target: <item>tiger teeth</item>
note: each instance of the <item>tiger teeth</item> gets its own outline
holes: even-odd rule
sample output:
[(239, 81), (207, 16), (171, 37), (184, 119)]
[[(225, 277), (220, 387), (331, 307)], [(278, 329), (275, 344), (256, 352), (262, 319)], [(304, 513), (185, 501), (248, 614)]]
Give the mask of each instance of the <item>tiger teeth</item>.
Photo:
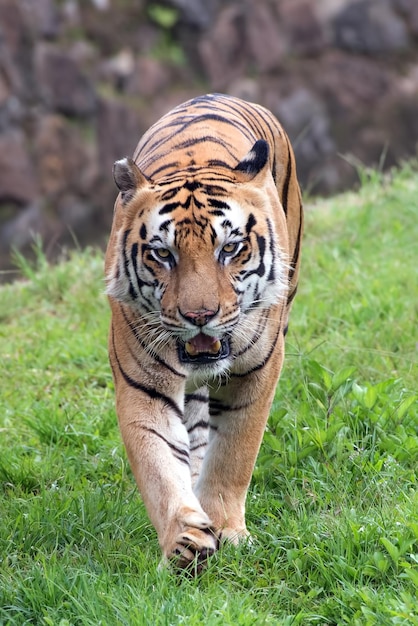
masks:
[(198, 354), (198, 350), (196, 350), (194, 346), (189, 342), (186, 342), (185, 345), (185, 349), (188, 355), (191, 356), (195, 356)]
[[(188, 355), (192, 357), (197, 355), (204, 351), (200, 351), (190, 342), (185, 342), (185, 350)], [(216, 340), (210, 347), (210, 349), (206, 352), (213, 354), (218, 354), (221, 350), (221, 342), (220, 340)]]
[(221, 350), (221, 342), (218, 340), (217, 340), (212, 344), (211, 351), (212, 352), (216, 354)]

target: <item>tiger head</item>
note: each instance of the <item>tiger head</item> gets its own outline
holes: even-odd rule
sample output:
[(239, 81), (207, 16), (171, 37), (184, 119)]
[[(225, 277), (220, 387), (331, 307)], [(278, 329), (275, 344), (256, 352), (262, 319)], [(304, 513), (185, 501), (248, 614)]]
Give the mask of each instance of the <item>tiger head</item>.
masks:
[(283, 213), (268, 162), (268, 143), (260, 139), (235, 168), (192, 166), (152, 181), (143, 174), (133, 160), (125, 158), (114, 164), (114, 178), (120, 193), (116, 206), (117, 243), (107, 279), (107, 294), (132, 308), (145, 320), (158, 319), (159, 329), (175, 340), (180, 361), (195, 367), (229, 361), (248, 326), (246, 322), (251, 314), (279, 302), (285, 295), (288, 287), (287, 246), (286, 228), (279, 222)]

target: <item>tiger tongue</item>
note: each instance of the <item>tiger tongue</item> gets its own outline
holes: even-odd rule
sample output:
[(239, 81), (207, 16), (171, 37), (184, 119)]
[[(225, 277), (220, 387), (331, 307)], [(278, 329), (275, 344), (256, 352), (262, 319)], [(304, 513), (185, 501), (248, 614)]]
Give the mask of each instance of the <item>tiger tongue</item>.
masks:
[(200, 353), (204, 353), (217, 354), (221, 349), (221, 342), (215, 337), (208, 336), (203, 333), (200, 333), (185, 343), (185, 350), (190, 356), (194, 356)]

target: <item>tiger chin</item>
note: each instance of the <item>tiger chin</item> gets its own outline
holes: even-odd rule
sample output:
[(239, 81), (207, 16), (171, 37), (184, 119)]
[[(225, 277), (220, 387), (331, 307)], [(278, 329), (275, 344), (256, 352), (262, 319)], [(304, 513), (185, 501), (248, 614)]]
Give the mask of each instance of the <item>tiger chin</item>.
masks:
[(261, 106), (219, 93), (194, 98), (167, 113), (143, 135), (132, 158), (123, 158), (114, 164), (114, 179), (119, 191), (106, 258), (106, 283), (112, 315), (109, 337), (109, 355), (116, 391), (116, 406), (121, 433), (132, 470), (149, 516), (157, 532), (164, 560), (198, 572), (224, 539), (236, 543), (247, 536), (245, 509), (246, 496), (282, 365), (289, 314), (297, 288), (303, 216), (294, 156), (288, 137), (275, 117)]

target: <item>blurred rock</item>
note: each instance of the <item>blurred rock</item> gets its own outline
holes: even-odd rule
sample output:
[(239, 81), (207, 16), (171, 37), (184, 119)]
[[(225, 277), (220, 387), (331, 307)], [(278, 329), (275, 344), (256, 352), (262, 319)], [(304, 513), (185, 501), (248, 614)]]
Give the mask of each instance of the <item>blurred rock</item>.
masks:
[(99, 67), (99, 77), (112, 85), (117, 91), (123, 91), (126, 87), (126, 85), (134, 71), (135, 65), (135, 57), (132, 50), (124, 48), (116, 55), (101, 63)]
[(38, 190), (38, 183), (35, 172), (30, 158), (28, 149), (23, 132), (16, 129), (12, 129), (0, 135), (0, 203), (9, 203), (21, 205), (31, 202), (36, 198)]
[(0, 5), (0, 49), (1, 55), (0, 66), (6, 67), (7, 77), (15, 95), (21, 99), (29, 106), (37, 99), (38, 95), (37, 85), (34, 79), (33, 62), (34, 34), (27, 16), (19, 0), (1, 0)]
[(23, 0), (21, 5), (27, 16), (28, 21), (34, 31), (35, 35), (49, 39), (55, 39), (60, 33), (60, 23), (59, 12), (56, 5), (53, 0)]
[(243, 45), (244, 37), (244, 25), (243, 10), (240, 4), (236, 3), (222, 8), (212, 29), (203, 35), (198, 45), (200, 55), (204, 69), (214, 89), (225, 89), (229, 82), (235, 79), (243, 73), (246, 65), (246, 51)]
[(343, 8), (341, 12), (334, 18), (335, 40), (336, 46), (349, 51), (370, 54), (384, 54), (407, 49), (409, 42), (406, 23), (394, 12), (389, 0), (361, 0)]
[(320, 184), (324, 189), (330, 189), (337, 179), (337, 173), (328, 166), (326, 172), (323, 169), (322, 164), (335, 154), (336, 145), (332, 137), (328, 114), (323, 102), (314, 92), (302, 86), (295, 86), (287, 96), (277, 97), (273, 91), (269, 92), (268, 105), (274, 114), (280, 119), (288, 134), (294, 148), (296, 158), (299, 177), (304, 180), (307, 188), (311, 186)]
[(14, 248), (29, 251), (33, 244), (36, 235), (46, 242), (50, 241), (60, 227), (59, 222), (49, 215), (38, 203), (34, 203), (23, 208), (15, 213), (11, 219), (5, 221), (0, 232), (0, 245), (4, 248)]
[(36, 160), (40, 185), (40, 190), (43, 196), (48, 198), (51, 205), (56, 207), (64, 193), (77, 193), (83, 196), (94, 194), (94, 185), (96, 180), (98, 164), (95, 149), (89, 150), (89, 144), (83, 140), (82, 131), (69, 122), (65, 117), (54, 114), (43, 116), (40, 120), (34, 139)]
[(348, 55), (336, 52), (332, 52), (323, 58), (320, 71), (317, 77), (317, 84), (323, 97), (325, 98), (332, 113), (338, 119), (344, 117), (348, 119), (363, 115), (369, 116), (370, 122), (370, 107), (379, 102), (386, 97), (388, 92), (395, 83), (395, 80), (389, 69), (382, 65), (373, 63), (370, 59)]
[(97, 144), (100, 157), (99, 165), (100, 169), (99, 174), (103, 204), (112, 207), (117, 194), (112, 175), (114, 161), (118, 159), (132, 155), (142, 133), (145, 129), (141, 127), (137, 113), (125, 104), (115, 99), (101, 98), (99, 102), (97, 121)]
[(48, 108), (68, 116), (83, 117), (91, 116), (95, 112), (96, 102), (96, 96), (94, 86), (84, 72), (70, 52), (63, 50), (55, 44), (41, 43), (36, 47), (36, 73), (45, 102)]
[(176, 8), (180, 11), (182, 20), (186, 23), (204, 30), (209, 27), (213, 21), (216, 11), (220, 4), (220, 0), (169, 0), (169, 4)]
[(318, 15), (316, 5), (309, 0), (285, 0), (280, 6), (280, 17), (284, 33), (286, 33), (288, 40), (288, 52), (294, 54), (302, 56), (309, 56), (316, 55), (323, 50), (327, 43), (326, 35)]
[(393, 0), (393, 4), (395, 9), (404, 17), (406, 26), (410, 32), (413, 36), (418, 37), (418, 2), (415, 0)]
[(257, 2), (247, 2), (246, 6), (245, 21), (246, 41), (249, 51), (257, 69), (260, 72), (267, 72), (275, 68), (279, 68), (283, 61), (286, 48), (286, 31), (280, 24), (278, 18), (273, 12), (269, 4)]
[(161, 94), (170, 86), (171, 80), (171, 74), (167, 67), (158, 60), (144, 57), (137, 60), (132, 73), (126, 83), (126, 94), (148, 98), (154, 98)]

